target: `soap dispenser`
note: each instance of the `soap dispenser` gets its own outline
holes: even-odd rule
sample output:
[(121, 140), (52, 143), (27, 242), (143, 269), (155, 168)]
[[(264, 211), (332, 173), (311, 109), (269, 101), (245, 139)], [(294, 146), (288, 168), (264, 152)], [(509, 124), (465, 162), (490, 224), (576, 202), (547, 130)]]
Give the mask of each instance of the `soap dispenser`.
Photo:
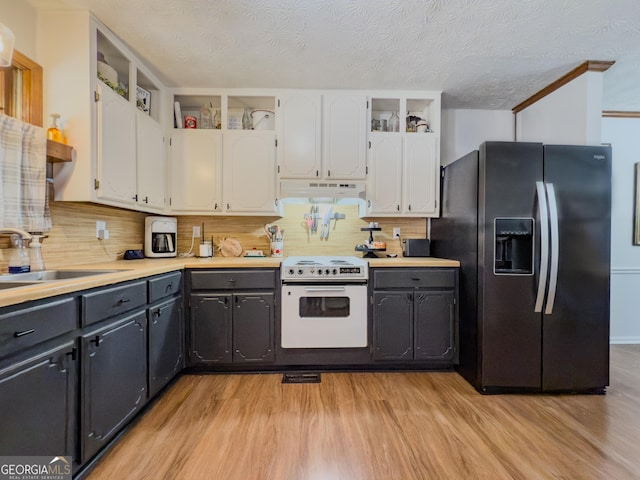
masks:
[(15, 234), (10, 236), (12, 245), (8, 263), (8, 273), (12, 274), (19, 273), (25, 273), (30, 271), (30, 257), (29, 253), (25, 247), (28, 245), (29, 241), (22, 238), (20, 235)]
[(29, 252), (30, 262), (30, 269), (33, 271), (40, 271), (45, 270), (45, 266), (43, 257), (42, 252), (42, 246), (41, 239), (48, 236), (37, 233), (32, 233), (32, 240), (30, 244)]
[(57, 122), (60, 117), (60, 115), (56, 113), (53, 113), (50, 115), (52, 120), (51, 127), (48, 128), (47, 133), (47, 138), (51, 140), (56, 142), (63, 143), (63, 138), (61, 130), (58, 127)]

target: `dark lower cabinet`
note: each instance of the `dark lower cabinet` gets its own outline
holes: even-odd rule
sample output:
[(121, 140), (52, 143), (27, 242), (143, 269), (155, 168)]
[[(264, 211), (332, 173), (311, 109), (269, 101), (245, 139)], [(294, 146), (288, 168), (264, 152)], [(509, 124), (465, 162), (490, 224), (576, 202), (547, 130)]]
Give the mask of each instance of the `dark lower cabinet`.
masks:
[(190, 324), (190, 359), (192, 364), (201, 365), (222, 363), (271, 362), (275, 359), (274, 317), (274, 293), (259, 293), (215, 294), (192, 294), (190, 298), (191, 309)]
[(454, 362), (457, 353), (456, 340), (455, 292), (451, 291), (438, 291), (436, 292), (419, 292), (415, 294), (414, 307), (414, 359), (417, 360)]
[(153, 397), (182, 370), (184, 362), (182, 317), (182, 297), (176, 297), (153, 306), (148, 309), (148, 370), (149, 398)]
[(453, 365), (458, 362), (457, 289), (457, 269), (440, 269), (420, 268), (400, 269), (377, 269), (373, 271), (372, 315), (373, 337), (373, 361), (403, 362), (408, 361), (443, 366)]
[(191, 295), (190, 338), (189, 346), (190, 350), (190, 359), (192, 363), (201, 364), (232, 363), (232, 327), (231, 323), (232, 307), (232, 295), (228, 294), (217, 295), (199, 294)]
[(373, 360), (392, 360), (397, 361), (413, 359), (413, 339), (414, 335), (413, 324), (413, 303), (410, 292), (374, 292), (373, 297)]
[(233, 362), (271, 362), (275, 360), (274, 345), (274, 293), (246, 293), (246, 294), (233, 294)]
[(0, 362), (0, 455), (41, 456), (71, 456), (77, 462), (76, 433), (77, 366), (78, 362), (75, 338), (46, 348), (36, 347), (29, 350), (18, 359)]
[(98, 327), (85, 330), (81, 339), (82, 356), (81, 373), (82, 394), (81, 399), (81, 461), (87, 461), (109, 442), (118, 431), (131, 420), (144, 405), (147, 398), (147, 326), (146, 310), (141, 310), (125, 315)]

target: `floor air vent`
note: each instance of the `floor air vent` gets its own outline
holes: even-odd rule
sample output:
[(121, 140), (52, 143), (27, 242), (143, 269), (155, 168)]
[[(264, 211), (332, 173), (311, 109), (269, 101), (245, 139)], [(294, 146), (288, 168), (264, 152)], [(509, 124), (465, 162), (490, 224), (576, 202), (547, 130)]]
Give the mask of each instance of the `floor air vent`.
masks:
[(309, 383), (321, 383), (321, 377), (320, 373), (283, 373), (282, 383), (292, 384)]

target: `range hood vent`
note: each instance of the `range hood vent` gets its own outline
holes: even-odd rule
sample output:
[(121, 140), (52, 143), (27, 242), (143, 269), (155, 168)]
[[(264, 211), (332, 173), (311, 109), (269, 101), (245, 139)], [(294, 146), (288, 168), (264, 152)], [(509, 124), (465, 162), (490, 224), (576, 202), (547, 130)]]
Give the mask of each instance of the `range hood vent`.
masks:
[(280, 195), (282, 199), (291, 198), (333, 198), (337, 200), (350, 198), (353, 199), (365, 199), (366, 186), (365, 182), (329, 181), (288, 180), (280, 182)]

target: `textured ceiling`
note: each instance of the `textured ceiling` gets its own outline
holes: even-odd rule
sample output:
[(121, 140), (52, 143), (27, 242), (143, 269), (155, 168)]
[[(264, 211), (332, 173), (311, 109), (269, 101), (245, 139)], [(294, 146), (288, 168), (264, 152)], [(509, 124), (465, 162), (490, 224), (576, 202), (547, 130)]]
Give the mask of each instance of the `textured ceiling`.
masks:
[(87, 8), (152, 64), (169, 86), (206, 87), (239, 87), (345, 89), (418, 89), (443, 91), (443, 106), (451, 108), (510, 109), (586, 60), (615, 60), (616, 64), (604, 74), (604, 109), (640, 111), (640, 0), (101, 0), (28, 0), (37, 8), (47, 8), (59, 6)]

